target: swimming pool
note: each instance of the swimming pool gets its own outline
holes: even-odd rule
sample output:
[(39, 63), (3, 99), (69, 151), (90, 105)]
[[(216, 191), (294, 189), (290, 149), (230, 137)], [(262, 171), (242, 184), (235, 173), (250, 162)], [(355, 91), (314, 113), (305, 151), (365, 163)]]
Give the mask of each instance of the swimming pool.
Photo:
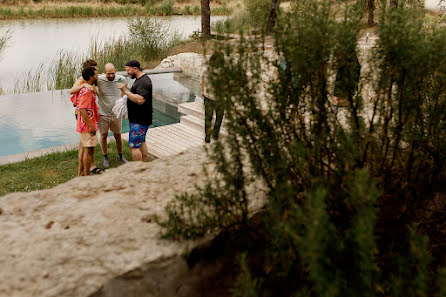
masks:
[[(75, 131), (76, 124), (74, 116), (74, 109), (69, 98), (68, 90), (58, 90), (45, 92), (0, 96), (0, 156), (3, 156), (37, 150), (61, 145), (77, 143), (79, 135)], [(177, 103), (194, 101), (196, 97), (194, 92), (180, 83), (181, 79), (174, 79), (174, 73), (150, 75), (153, 83), (153, 104), (154, 110), (152, 127), (178, 123), (181, 115), (177, 109)], [(128, 132), (128, 120), (123, 121), (123, 132)]]

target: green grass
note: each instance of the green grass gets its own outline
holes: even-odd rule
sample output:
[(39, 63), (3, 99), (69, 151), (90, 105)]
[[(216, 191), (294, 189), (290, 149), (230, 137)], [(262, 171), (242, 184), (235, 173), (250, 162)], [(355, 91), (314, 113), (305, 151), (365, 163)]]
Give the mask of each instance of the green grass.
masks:
[[(26, 160), (21, 162), (4, 165), (0, 165), (0, 196), (15, 192), (27, 192), (31, 191), (51, 188), (70, 180), (77, 176), (78, 160), (78, 151), (77, 150), (70, 150), (65, 152), (53, 153), (40, 157)], [(110, 164), (110, 168), (118, 167), (122, 164), (117, 158), (117, 153), (115, 143), (109, 141), (108, 146), (108, 153)], [(98, 143), (95, 152), (95, 165), (102, 165), (102, 152)], [(123, 154), (126, 159), (131, 161), (131, 154), (126, 141), (123, 141)]]

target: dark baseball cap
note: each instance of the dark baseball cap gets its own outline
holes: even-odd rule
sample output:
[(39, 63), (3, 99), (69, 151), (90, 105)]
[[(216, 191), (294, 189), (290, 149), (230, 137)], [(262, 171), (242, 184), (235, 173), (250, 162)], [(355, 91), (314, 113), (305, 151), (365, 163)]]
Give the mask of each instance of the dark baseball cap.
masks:
[(129, 60), (125, 65), (125, 66), (134, 67), (135, 67), (142, 71), (143, 69), (140, 65), (140, 63), (138, 61), (134, 60)]

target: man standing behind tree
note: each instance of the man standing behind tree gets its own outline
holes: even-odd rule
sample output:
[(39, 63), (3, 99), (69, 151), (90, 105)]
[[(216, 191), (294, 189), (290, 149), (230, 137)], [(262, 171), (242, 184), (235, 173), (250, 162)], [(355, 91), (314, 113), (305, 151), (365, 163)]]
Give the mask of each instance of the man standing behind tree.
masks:
[[(98, 119), (98, 108), (96, 102), (96, 94), (85, 86), (79, 92), (78, 116), (77, 119), (77, 130), (80, 134), (80, 144), (82, 147), (82, 154), (79, 154), (79, 162), (81, 166), (79, 174), (85, 176), (90, 174), (90, 167), (93, 161), (94, 149), (97, 143), (97, 135), (96, 135)], [(82, 72), (82, 77), (87, 84), (92, 85), (97, 81), (97, 71), (94, 67), (88, 66)]]
[(119, 83), (127, 85), (126, 80), (122, 75), (116, 75), (116, 70), (113, 64), (109, 63), (104, 66), (104, 74), (99, 75), (98, 78), (97, 84), (99, 88), (99, 131), (101, 135), (100, 143), (103, 155), (103, 164), (105, 168), (109, 168), (109, 161), (107, 151), (107, 138), (109, 130), (113, 132), (120, 161), (124, 163), (128, 161), (122, 156), (122, 142), (121, 137), (122, 123), (122, 119), (116, 117), (112, 110), (115, 104), (115, 101), (122, 95), (117, 86)]
[(127, 74), (133, 79), (136, 79), (129, 91), (124, 84), (118, 83), (118, 87), (128, 98), (127, 102), (128, 116), (130, 124), (129, 139), (128, 145), (131, 151), (133, 161), (141, 161), (146, 162), (148, 158), (148, 150), (146, 144), (146, 134), (149, 127), (152, 123), (152, 114), (153, 110), (152, 103), (152, 84), (151, 80), (143, 71), (138, 61), (134, 60), (129, 60), (125, 66)]

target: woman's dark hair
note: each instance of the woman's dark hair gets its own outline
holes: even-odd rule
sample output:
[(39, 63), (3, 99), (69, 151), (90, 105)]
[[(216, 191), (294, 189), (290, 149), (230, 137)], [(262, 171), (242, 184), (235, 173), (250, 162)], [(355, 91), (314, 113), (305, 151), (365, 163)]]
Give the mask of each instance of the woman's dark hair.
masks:
[(91, 59), (86, 59), (88, 60), (84, 61), (82, 66), (83, 68), (84, 69), (88, 67), (93, 67), (97, 66), (97, 62), (95, 60)]
[(91, 77), (95, 75), (95, 73), (96, 69), (92, 66), (89, 66), (87, 67), (82, 70), (82, 76), (85, 81), (88, 81)]

